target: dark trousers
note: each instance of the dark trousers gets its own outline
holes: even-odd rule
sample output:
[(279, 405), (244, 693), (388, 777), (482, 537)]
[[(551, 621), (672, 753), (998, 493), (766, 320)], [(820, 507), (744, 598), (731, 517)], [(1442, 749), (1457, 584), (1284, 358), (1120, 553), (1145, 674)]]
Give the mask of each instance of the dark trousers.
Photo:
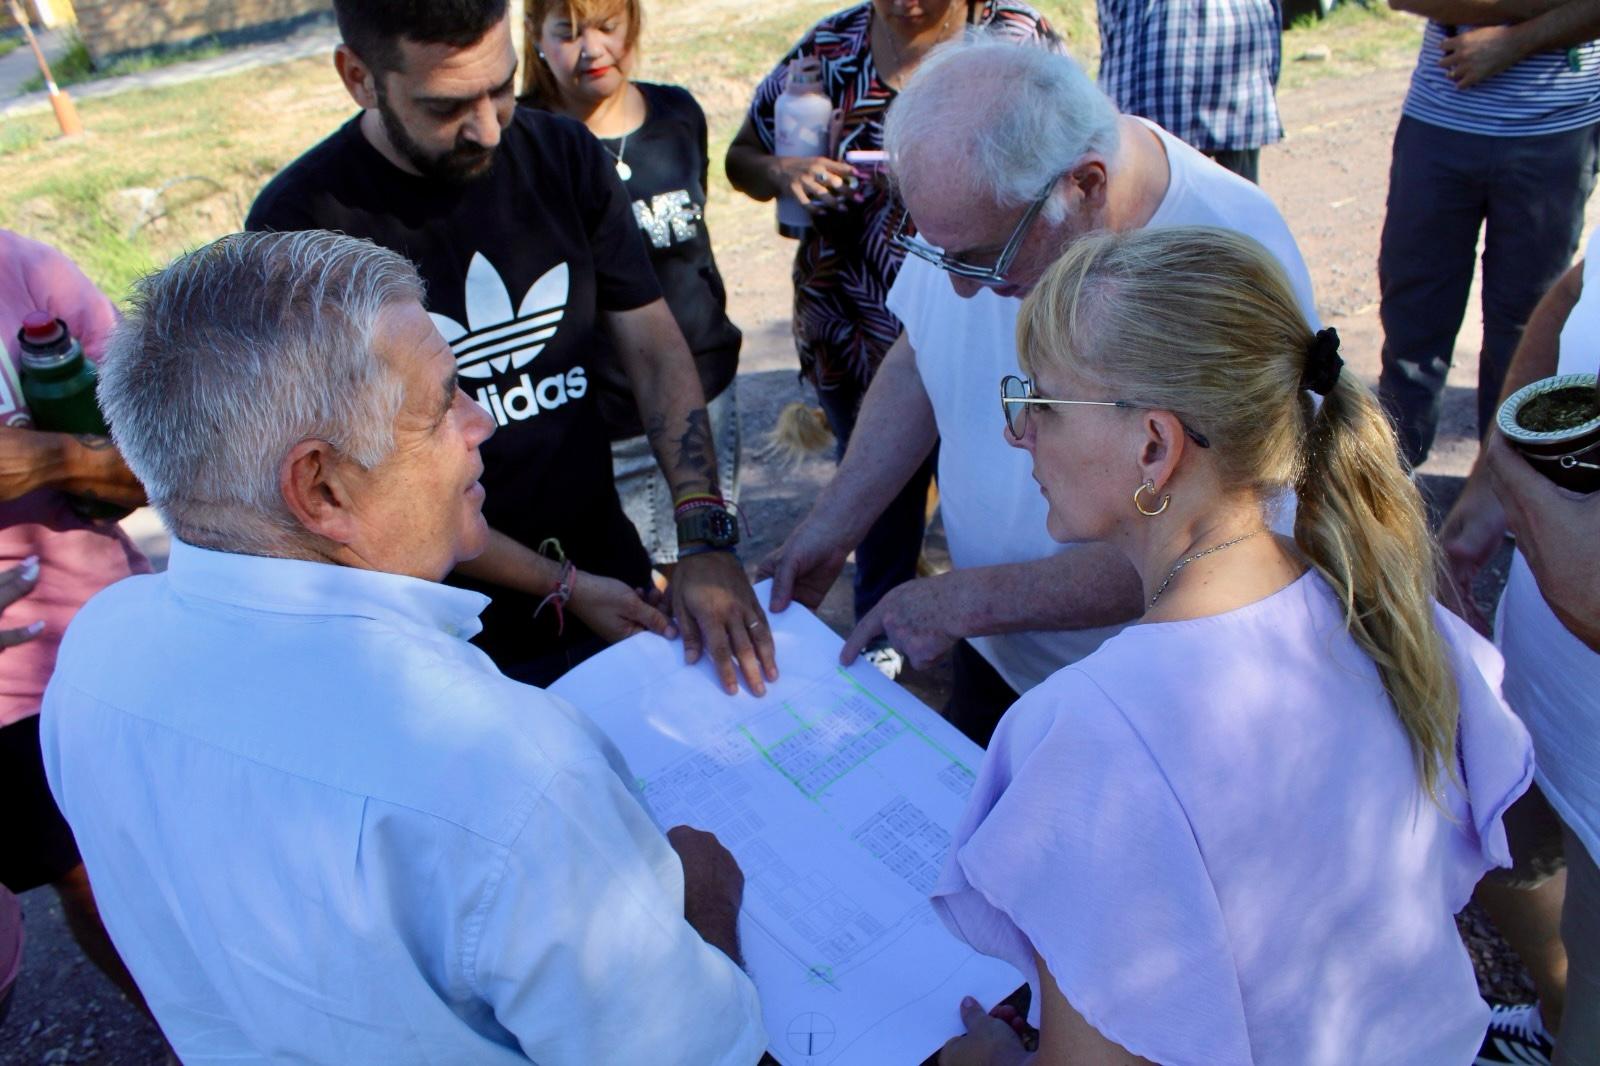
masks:
[(1473, 278), (1475, 250), (1480, 230), (1485, 228), (1482, 296), (1484, 331), (1477, 387), (1477, 428), (1480, 436), (1493, 425), (1496, 403), (1506, 372), (1531, 310), (1568, 266), (1582, 235), (1584, 206), (1595, 183), (1600, 124), (1564, 133), (1525, 137), (1497, 137), (1457, 132), (1402, 116), (1395, 136), (1386, 214), (1379, 253), (1380, 313), (1384, 334), (1379, 395), (1397, 426), (1406, 460), (1415, 467), (1426, 458), (1436, 435), (1446, 379)]
[[(854, 609), (858, 622), (893, 588), (914, 578), (925, 532), (928, 491), (935, 471), (938, 453), (937, 446), (875, 522), (855, 550)], [(839, 387), (817, 390), (819, 400), (837, 440), (836, 458), (842, 461), (867, 387), (853, 381)]]
[(40, 743), (39, 716), (33, 715), (0, 728), (0, 820), (0, 884), (18, 895), (40, 886), (60, 882), (81, 863), (74, 837), (49, 788)]
[(1222, 149), (1205, 151), (1204, 154), (1225, 168), (1255, 184), (1259, 184), (1259, 169), (1260, 147), (1247, 149)]
[(968, 641), (957, 641), (952, 652), (952, 690), (943, 712), (944, 717), (978, 745), (986, 748), (1000, 719), (1008, 709), (1020, 696)]

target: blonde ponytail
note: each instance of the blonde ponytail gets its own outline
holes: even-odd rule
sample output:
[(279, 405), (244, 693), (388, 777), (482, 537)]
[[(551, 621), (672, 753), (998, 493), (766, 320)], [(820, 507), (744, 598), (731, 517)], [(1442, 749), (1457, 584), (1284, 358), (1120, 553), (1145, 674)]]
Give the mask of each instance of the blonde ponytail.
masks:
[(1457, 688), (1434, 617), (1438, 553), (1422, 500), (1399, 463), (1396, 436), (1368, 388), (1346, 371), (1325, 397), (1306, 434), (1294, 534), (1302, 553), (1338, 594), (1344, 605), (1347, 627), (1360, 647), (1372, 658), (1410, 740), (1419, 780), (1429, 795), (1437, 798), (1441, 766), (1455, 776), (1454, 750), (1459, 706)]
[[(1313, 336), (1281, 266), (1259, 243), (1232, 231), (1201, 227), (1172, 227), (1088, 236), (1078, 240), (1042, 278), (1018, 315), (1017, 346), (1023, 370), (1053, 364), (1153, 407), (1169, 410), (1210, 439), (1212, 461), (1224, 487), (1253, 494), (1267, 506), (1294, 488), (1300, 497), (1294, 533), (1299, 549), (1342, 599), (1350, 634), (1375, 663), (1412, 749), (1420, 785), (1436, 800), (1442, 767), (1455, 777), (1454, 748), (1459, 707), (1454, 679), (1433, 614), (1437, 552), (1420, 496), (1401, 468), (1394, 434), (1368, 389), (1352, 374), (1313, 354), (1328, 342)], [(1308, 382), (1328, 391), (1318, 410), (1306, 389), (1308, 359), (1319, 366)]]

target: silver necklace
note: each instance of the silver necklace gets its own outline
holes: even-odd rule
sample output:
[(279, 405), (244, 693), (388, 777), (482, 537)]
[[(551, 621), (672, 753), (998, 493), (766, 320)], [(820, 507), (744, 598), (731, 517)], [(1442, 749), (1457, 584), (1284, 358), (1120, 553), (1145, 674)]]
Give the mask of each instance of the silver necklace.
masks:
[(1166, 578), (1161, 584), (1149, 601), (1149, 607), (1153, 608), (1178, 572), (1190, 563), (1194, 561), (1240, 543), (1265, 531), (1263, 528), (1251, 532), (1224, 542), (1180, 560), (1169, 572)]
[(613, 152), (604, 140), (600, 141), (602, 148), (615, 159), (615, 169), (618, 176), (624, 183), (630, 180), (633, 173), (632, 168), (624, 161), (623, 156), (630, 131), (621, 137), (618, 151)]

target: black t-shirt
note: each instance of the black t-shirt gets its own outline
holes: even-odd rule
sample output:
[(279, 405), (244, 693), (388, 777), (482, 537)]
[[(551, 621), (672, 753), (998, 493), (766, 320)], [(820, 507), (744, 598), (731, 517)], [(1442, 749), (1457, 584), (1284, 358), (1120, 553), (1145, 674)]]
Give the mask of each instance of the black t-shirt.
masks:
[[(488, 173), (459, 185), (410, 175), (393, 166), (367, 141), (354, 118), (275, 177), (257, 198), (246, 224), (249, 230), (329, 229), (368, 238), (413, 260), (426, 284), (426, 306), (457, 357), (461, 386), (494, 416), (498, 429), (483, 446), (486, 518), (492, 527), (535, 549), (552, 537), (580, 568), (643, 586), (651, 568), (636, 532), (621, 509), (612, 478), (608, 437), (593, 385), (604, 342), (599, 312), (636, 309), (661, 295), (613, 161), (581, 124), (559, 116), (518, 108)], [(554, 611), (543, 612), (537, 625), (529, 621), (536, 599), (463, 580), (493, 597), (479, 642), (503, 667), (550, 651), (555, 637)]]
[[(692, 352), (706, 398), (710, 400), (725, 390), (735, 377), (742, 336), (726, 315), (726, 293), (714, 258), (704, 216), (709, 163), (706, 120), (702, 110), (687, 89), (636, 81), (647, 108), (644, 124), (624, 138), (600, 139), (613, 156), (620, 155), (631, 173), (625, 183), (632, 207), (666, 300)], [(628, 379), (614, 359), (601, 362), (597, 377), (601, 410), (614, 441), (644, 433)]]

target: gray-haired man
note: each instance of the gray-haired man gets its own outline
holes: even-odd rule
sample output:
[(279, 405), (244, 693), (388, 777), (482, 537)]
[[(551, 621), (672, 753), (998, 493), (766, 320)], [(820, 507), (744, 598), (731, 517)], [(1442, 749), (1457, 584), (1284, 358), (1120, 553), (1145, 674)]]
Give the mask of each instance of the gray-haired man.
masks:
[(41, 736), (51, 787), (79, 842), (109, 932), (182, 1061), (753, 1063), (765, 1042), (754, 990), (736, 963), (741, 874), (714, 837), (679, 827), (665, 840), (629, 791), (620, 757), (578, 710), (502, 675), (470, 639), (487, 598), (438, 580), (486, 545), (479, 449), (494, 423), (459, 387), (453, 353), (421, 304), (421, 280), (404, 258), (365, 241), (314, 231), (223, 238), (144, 281), (104, 363), (101, 393), (118, 445), (176, 538), (168, 572), (118, 583), (88, 603), (69, 629), (44, 703)]
[(955, 570), (907, 583), (889, 593), (857, 627), (844, 649), (848, 660), (881, 631), (917, 665), (955, 649), (955, 686), (947, 716), (981, 744), (1014, 696), (1096, 647), (1113, 626), (1137, 616), (1140, 596), (1134, 571), (1105, 548), (1060, 547), (1045, 532), (1045, 503), (1032, 479), (1028, 457), (1005, 443), (996, 391), (1001, 376), (1019, 373), (1013, 339), (1019, 301), (1070, 242), (1090, 230), (1200, 224), (1235, 229), (1260, 241), (1282, 262), (1308, 317), (1316, 321), (1310, 281), (1294, 239), (1267, 195), (1146, 120), (1121, 115), (1071, 58), (993, 40), (946, 45), (928, 57), (889, 109), (885, 141), (916, 232), (899, 238), (910, 253), (887, 302), (906, 327), (865, 397), (857, 429), (840, 469), (807, 517), (764, 568), (775, 576), (771, 608), (782, 611), (792, 597), (811, 606), (827, 592), (854, 543), (938, 441), (942, 514)]

